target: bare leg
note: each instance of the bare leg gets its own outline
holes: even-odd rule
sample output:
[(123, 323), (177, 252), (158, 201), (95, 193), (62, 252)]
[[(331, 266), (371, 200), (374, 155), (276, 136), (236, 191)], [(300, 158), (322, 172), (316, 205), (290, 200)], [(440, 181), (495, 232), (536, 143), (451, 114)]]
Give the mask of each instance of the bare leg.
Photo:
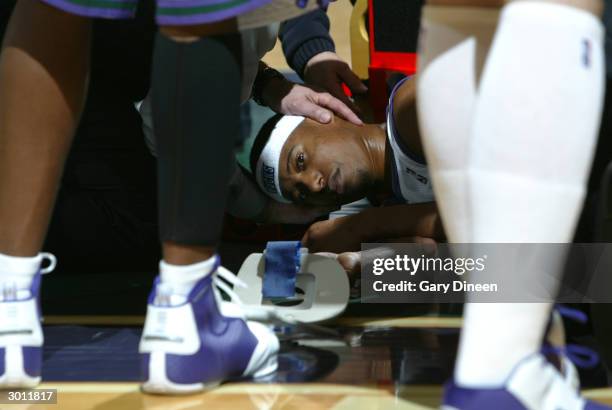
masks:
[(40, 382), (43, 339), (39, 313), (35, 303), (39, 287), (31, 284), (39, 269), (42, 257), (39, 253), (45, 236), (63, 167), (83, 104), (89, 63), (89, 42), (90, 24), (88, 20), (64, 13), (35, 0), (19, 0), (8, 27), (0, 59), (0, 290), (0, 302), (9, 302), (15, 313), (9, 314), (6, 308), (0, 320), (4, 337), (0, 338), (0, 353), (4, 364), (0, 378), (0, 388), (32, 387)]
[(0, 238), (0, 252), (17, 256), (32, 256), (38, 254), (43, 242), (64, 163), (84, 101), (89, 61), (90, 21), (86, 19), (65, 13), (34, 0), (22, 0), (18, 2), (7, 31), (0, 60), (0, 224), (2, 231)]

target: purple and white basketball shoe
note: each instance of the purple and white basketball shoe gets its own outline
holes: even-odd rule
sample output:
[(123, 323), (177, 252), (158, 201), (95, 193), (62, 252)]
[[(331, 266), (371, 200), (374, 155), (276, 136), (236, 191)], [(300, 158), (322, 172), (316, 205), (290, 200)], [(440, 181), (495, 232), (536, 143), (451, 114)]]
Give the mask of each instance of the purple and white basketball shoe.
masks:
[(147, 315), (140, 345), (142, 381), (142, 388), (145, 392), (164, 394), (188, 394), (214, 387), (226, 380), (264, 377), (276, 371), (279, 342), (273, 331), (269, 327), (257, 322), (247, 321), (239, 303), (223, 301), (219, 288), (234, 299), (235, 295), (219, 277), (235, 285), (241, 286), (240, 281), (230, 272), (220, 266), (217, 256), (217, 263), (210, 273), (196, 284), (185, 301), (177, 304), (173, 302), (172, 291), (157, 278), (149, 298)]
[(33, 278), (29, 289), (19, 289), (15, 284), (5, 283), (0, 284), (0, 389), (17, 388), (30, 388), (39, 384), (41, 380), (43, 336), (41, 324), (40, 292), (41, 280), (41, 275), (52, 271), (57, 263), (54, 256), (47, 253), (42, 253), (43, 259), (49, 260), (49, 266), (39, 270)]
[(518, 364), (501, 388), (467, 388), (459, 386), (452, 382), (445, 386), (445, 393), (441, 410), (487, 410), (491, 409), (500, 410), (612, 410), (612, 407), (599, 404), (584, 399), (571, 383), (545, 358), (540, 354), (536, 354), (525, 359)]

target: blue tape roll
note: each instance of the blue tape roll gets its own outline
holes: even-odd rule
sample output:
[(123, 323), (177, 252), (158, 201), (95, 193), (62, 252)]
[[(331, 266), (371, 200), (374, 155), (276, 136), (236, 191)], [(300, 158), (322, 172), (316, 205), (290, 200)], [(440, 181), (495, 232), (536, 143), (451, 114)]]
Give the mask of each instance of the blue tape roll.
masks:
[(296, 276), (300, 269), (300, 253), (301, 243), (298, 241), (279, 241), (267, 243), (265, 255), (265, 269), (262, 290), (262, 294), (264, 298), (290, 298), (295, 296), (295, 290)]

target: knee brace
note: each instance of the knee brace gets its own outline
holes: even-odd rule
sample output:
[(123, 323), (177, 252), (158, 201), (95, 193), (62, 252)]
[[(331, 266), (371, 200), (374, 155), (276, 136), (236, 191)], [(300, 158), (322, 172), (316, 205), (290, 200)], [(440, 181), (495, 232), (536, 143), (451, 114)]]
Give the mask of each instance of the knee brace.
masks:
[(155, 46), (152, 97), (155, 134), (158, 158), (158, 190), (161, 239), (188, 245), (212, 246), (216, 244), (221, 230), (229, 181), (234, 160), (234, 150), (240, 134), (241, 47), (240, 34), (232, 34), (207, 37), (191, 43), (178, 43), (159, 33)]

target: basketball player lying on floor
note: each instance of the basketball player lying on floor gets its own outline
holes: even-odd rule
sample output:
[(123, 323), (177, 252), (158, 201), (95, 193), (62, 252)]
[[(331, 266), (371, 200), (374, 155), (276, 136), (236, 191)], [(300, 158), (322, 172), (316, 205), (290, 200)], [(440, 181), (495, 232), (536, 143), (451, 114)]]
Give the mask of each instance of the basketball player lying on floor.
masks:
[[(338, 253), (338, 259), (347, 271), (355, 273), (359, 266), (359, 251), (361, 242), (428, 242), (445, 238), (433, 197), (433, 191), (422, 151), (416, 115), (415, 79), (403, 79), (393, 90), (389, 105), (389, 117), (386, 124), (367, 124), (359, 125), (336, 116), (327, 125), (296, 115), (278, 115), (270, 118), (258, 133), (251, 152), (251, 169), (256, 170), (256, 185), (241, 167), (234, 163), (226, 211), (235, 216), (265, 223), (308, 223), (317, 216), (363, 198), (368, 198), (369, 202), (377, 206), (349, 216), (318, 222), (311, 226), (302, 241), (312, 252)], [(150, 112), (146, 101), (140, 109), (149, 146), (155, 151)], [(286, 79), (276, 86), (285, 87)]]
[[(335, 207), (365, 198), (376, 206), (355, 214), (319, 222), (312, 225), (303, 238), (303, 244), (314, 252), (331, 252), (338, 253), (359, 251), (362, 242), (429, 242), (445, 238), (434, 200), (431, 182), (423, 156), (416, 114), (415, 83), (414, 77), (404, 79), (396, 85), (390, 97), (386, 124), (368, 124), (358, 126), (336, 117), (329, 124), (322, 124), (297, 116), (274, 116), (260, 130), (251, 153), (251, 168), (261, 189), (273, 199), (282, 203), (290, 202), (309, 207)], [(338, 258), (347, 270), (354, 270), (359, 254), (351, 253)]]

